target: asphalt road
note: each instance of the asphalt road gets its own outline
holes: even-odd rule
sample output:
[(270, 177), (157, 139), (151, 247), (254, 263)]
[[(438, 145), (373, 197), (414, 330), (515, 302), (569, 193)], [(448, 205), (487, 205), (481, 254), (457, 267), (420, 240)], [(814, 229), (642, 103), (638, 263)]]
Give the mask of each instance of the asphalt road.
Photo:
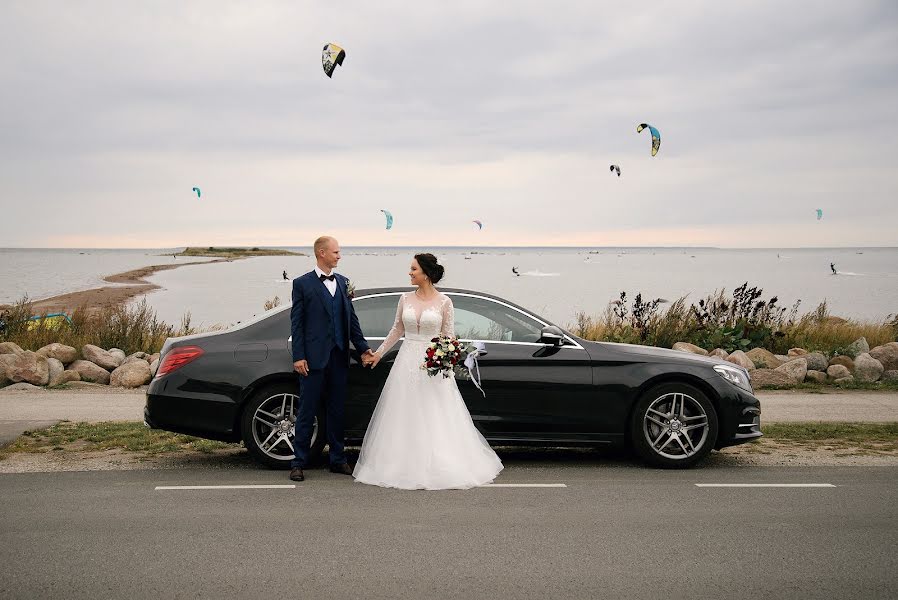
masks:
[[(407, 492), (370, 487), (324, 471), (310, 471), (308, 481), (286, 489), (156, 490), (157, 486), (250, 484), (291, 485), (284, 472), (183, 470), (0, 475), (0, 597), (5, 599), (47, 597), (110, 598), (300, 597), (305, 598), (725, 598), (898, 598), (898, 508), (896, 504), (897, 468), (712, 468), (672, 472), (631, 467), (599, 470), (586, 465), (520, 462), (509, 466), (496, 482), (506, 484), (566, 484), (563, 488), (490, 487), (465, 491)], [(697, 488), (696, 483), (828, 483), (837, 487)]]

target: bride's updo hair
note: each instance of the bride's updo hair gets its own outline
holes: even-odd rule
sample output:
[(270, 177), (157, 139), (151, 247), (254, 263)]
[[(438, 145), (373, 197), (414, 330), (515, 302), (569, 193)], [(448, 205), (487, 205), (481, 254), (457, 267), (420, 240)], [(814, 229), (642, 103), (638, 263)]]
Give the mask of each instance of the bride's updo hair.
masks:
[(442, 278), (444, 274), (444, 267), (437, 262), (437, 258), (432, 253), (420, 253), (413, 256), (424, 273), (430, 280), (432, 284), (437, 284)]

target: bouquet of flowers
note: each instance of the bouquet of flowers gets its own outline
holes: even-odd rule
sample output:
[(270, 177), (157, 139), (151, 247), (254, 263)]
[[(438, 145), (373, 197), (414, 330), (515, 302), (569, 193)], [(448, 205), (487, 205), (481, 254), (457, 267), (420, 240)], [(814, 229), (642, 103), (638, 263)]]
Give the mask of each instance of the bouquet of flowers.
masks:
[(465, 379), (469, 377), (468, 369), (464, 363), (469, 354), (478, 352), (475, 346), (462, 343), (456, 337), (443, 336), (433, 337), (426, 350), (424, 363), (420, 367), (431, 376), (441, 375), (445, 378), (454, 377)]

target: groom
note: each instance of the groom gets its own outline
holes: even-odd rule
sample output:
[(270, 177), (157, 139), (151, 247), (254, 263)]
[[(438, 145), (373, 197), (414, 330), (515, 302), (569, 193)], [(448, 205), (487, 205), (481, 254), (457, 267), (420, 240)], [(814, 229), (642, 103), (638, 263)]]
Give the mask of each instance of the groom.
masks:
[(314, 420), (323, 399), (326, 407), (326, 425), (331, 472), (352, 475), (344, 453), (344, 410), (350, 357), (349, 346), (350, 340), (362, 356), (362, 363), (368, 365), (375, 356), (364, 337), (347, 291), (347, 278), (333, 272), (341, 257), (338, 241), (330, 236), (322, 236), (315, 241), (314, 249), (317, 265), (314, 270), (293, 280), (291, 317), (292, 349), (295, 370), (300, 376), (300, 400), (295, 430), (294, 447), (295, 457), (291, 464), (290, 480), (304, 481), (303, 469), (308, 466), (312, 431)]

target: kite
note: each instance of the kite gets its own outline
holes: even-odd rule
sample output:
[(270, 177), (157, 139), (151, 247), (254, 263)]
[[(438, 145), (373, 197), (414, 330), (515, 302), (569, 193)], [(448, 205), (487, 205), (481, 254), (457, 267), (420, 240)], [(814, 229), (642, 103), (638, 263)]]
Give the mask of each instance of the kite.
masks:
[(325, 73), (330, 79), (337, 65), (342, 65), (345, 55), (345, 51), (340, 47), (332, 43), (328, 43), (323, 47), (322, 56), (322, 65)]
[(482, 231), (483, 226), (482, 222), (479, 220), (473, 220), (472, 222), (478, 225), (480, 231), (481, 229)]
[(381, 212), (385, 214), (386, 220), (386, 230), (390, 230), (392, 228), (393, 224), (393, 217), (391, 213), (389, 211), (381, 209)]
[(516, 267), (513, 266), (512, 268), (512, 272), (517, 276), (520, 276), (520, 274)]
[(616, 172), (617, 176), (620, 177), (620, 167), (617, 165), (610, 165), (610, 171), (612, 172)]
[(651, 134), (652, 140), (652, 146), (651, 155), (654, 156), (658, 153), (660, 146), (661, 139), (660, 132), (656, 128), (651, 125), (644, 123), (642, 123), (637, 126), (637, 133), (639, 133), (643, 130), (647, 128), (649, 129)]
[(200, 188), (196, 187), (194, 187), (193, 186), (192, 191), (196, 193), (198, 198), (202, 197), (201, 196), (201, 192)]
[(816, 209), (817, 217), (817, 219), (818, 221), (822, 219), (823, 213), (822, 209), (818, 209), (820, 208)]

